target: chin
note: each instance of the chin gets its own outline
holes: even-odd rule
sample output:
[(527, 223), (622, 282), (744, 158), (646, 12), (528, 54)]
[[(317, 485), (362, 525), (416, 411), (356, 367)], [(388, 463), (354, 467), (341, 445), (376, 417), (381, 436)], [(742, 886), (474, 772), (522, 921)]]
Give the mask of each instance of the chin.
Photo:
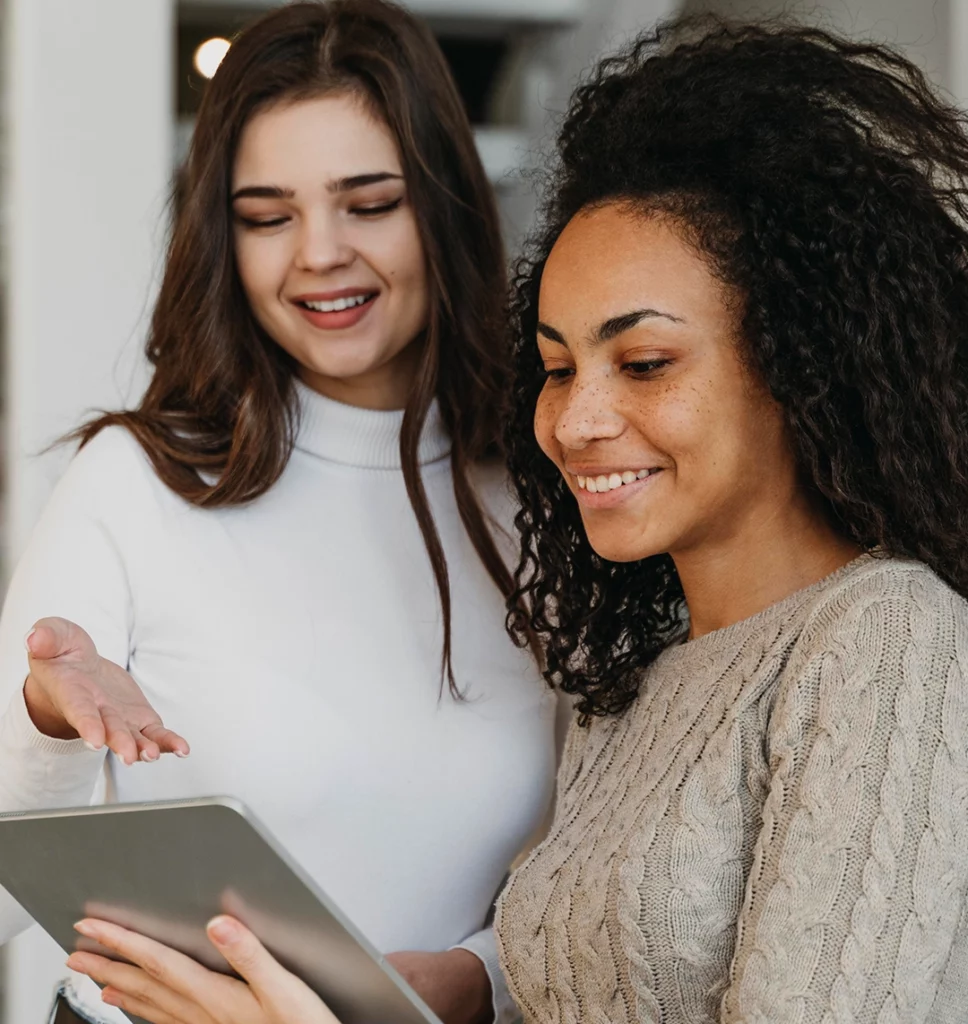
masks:
[(622, 537), (611, 531), (600, 530), (587, 532), (589, 543), (597, 555), (607, 561), (621, 563), (639, 561), (657, 554), (663, 553), (664, 549), (648, 544), (644, 544), (641, 536), (631, 537)]
[(306, 359), (304, 363), (309, 370), (324, 377), (343, 382), (365, 377), (381, 367), (385, 361), (379, 354), (354, 352), (346, 354), (351, 358), (340, 358), (330, 359), (322, 358)]

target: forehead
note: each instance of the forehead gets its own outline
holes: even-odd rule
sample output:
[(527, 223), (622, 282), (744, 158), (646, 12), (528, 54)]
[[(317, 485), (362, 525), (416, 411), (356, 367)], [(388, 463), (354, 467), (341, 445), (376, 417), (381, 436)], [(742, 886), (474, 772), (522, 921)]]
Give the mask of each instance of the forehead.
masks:
[(720, 282), (666, 216), (647, 214), (616, 203), (580, 211), (566, 226), (553, 247), (542, 274), (539, 303), (540, 320), (561, 328), (572, 322), (576, 328), (639, 308), (654, 307), (686, 317), (722, 312), (724, 295)]
[(233, 190), (241, 185), (266, 184), (290, 187), (317, 187), (324, 182), (369, 172), (384, 171), (402, 173), (396, 141), (387, 125), (373, 114), (360, 97), (343, 93), (273, 105), (252, 117), (243, 130), (233, 167)]

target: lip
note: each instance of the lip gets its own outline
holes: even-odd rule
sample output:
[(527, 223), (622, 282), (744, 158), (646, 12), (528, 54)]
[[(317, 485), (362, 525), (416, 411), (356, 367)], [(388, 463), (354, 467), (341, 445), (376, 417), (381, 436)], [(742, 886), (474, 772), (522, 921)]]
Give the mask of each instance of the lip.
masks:
[(366, 302), (343, 310), (328, 312), (321, 312), (308, 309), (300, 303), (307, 302), (332, 301), (336, 299), (363, 294), (367, 289), (353, 288), (323, 293), (308, 294), (295, 297), (291, 300), (296, 311), (315, 328), (328, 331), (341, 331), (356, 326), (373, 308), (380, 296), (380, 291), (373, 292)]
[[(577, 480), (569, 479), (569, 484), (580, 506), (590, 509), (600, 510), (615, 508), (639, 494), (660, 478), (663, 471), (661, 468), (646, 477), (612, 490), (593, 493), (578, 487)], [(582, 476), (608, 475), (608, 471), (593, 472), (600, 467), (589, 467), (587, 472), (581, 472)], [(577, 475), (570, 468), (568, 472), (572, 478)], [(613, 469), (612, 472), (621, 472)]]

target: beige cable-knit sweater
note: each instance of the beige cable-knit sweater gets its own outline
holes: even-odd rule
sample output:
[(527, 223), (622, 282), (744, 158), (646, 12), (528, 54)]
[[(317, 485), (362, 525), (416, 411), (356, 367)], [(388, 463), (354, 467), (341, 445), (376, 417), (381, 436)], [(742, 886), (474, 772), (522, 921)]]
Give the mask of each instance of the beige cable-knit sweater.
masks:
[(512, 878), (498, 907), (497, 928), (503, 966), (526, 1022), (597, 1024), (847, 1024), (965, 1024), (968, 1011), (968, 605), (921, 563), (866, 556), (749, 619), (666, 650), (645, 673), (637, 701), (622, 715), (572, 726), (559, 775), (559, 797), (552, 831)]

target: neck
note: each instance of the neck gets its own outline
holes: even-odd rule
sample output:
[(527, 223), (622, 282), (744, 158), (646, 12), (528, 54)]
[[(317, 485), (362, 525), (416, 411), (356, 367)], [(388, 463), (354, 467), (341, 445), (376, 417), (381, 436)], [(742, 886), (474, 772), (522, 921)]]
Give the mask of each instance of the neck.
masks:
[[(299, 402), (299, 426), (294, 446), (302, 452), (328, 461), (361, 469), (402, 469), (400, 439), (404, 413), (398, 410), (379, 410), (350, 405), (320, 394), (298, 379), (296, 389)], [(451, 449), (450, 437), (442, 419), (438, 403), (432, 401), (422, 429), (417, 452), (418, 461), (422, 466), (446, 457)]]
[(836, 532), (815, 505), (803, 502), (747, 519), (743, 530), (738, 534), (700, 545), (689, 551), (672, 553), (689, 609), (691, 639), (746, 619), (803, 588), (812, 585), (862, 554), (862, 549)]
[(406, 406), (416, 379), (423, 346), (418, 339), (413, 339), (392, 358), (385, 363), (359, 374), (343, 377), (327, 376), (303, 365), (298, 368), (298, 376), (309, 388), (326, 397), (343, 404), (359, 408), (382, 411), (403, 410)]

